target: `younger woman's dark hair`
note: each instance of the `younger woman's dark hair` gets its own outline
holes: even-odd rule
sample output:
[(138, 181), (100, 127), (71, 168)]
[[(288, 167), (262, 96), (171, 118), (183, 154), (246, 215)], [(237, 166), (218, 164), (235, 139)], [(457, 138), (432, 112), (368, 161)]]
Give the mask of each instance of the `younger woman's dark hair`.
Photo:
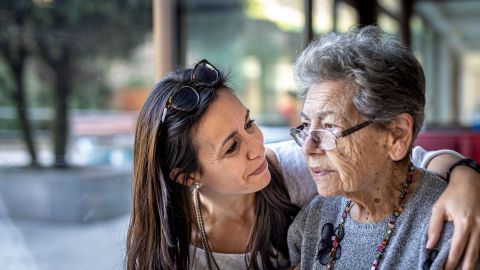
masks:
[[(201, 100), (194, 111), (188, 112), (172, 109), (168, 109), (163, 123), (162, 120), (163, 112), (172, 93), (185, 85), (191, 85), (191, 69), (170, 73), (158, 83), (146, 101), (139, 115), (135, 134), (133, 176), (133, 205), (127, 238), (125, 264), (127, 269), (191, 269), (190, 247), (193, 232), (197, 231), (192, 202), (192, 194), (189, 187), (169, 177), (173, 168), (180, 168), (176, 175), (183, 173), (188, 174), (201, 171), (192, 138), (205, 111), (216, 99), (215, 92), (222, 88), (229, 89), (226, 85), (226, 78), (220, 71), (218, 82), (210, 88), (206, 87), (195, 88)], [(275, 268), (271, 261), (280, 252), (287, 258), (288, 248), (286, 241), (288, 227), (300, 208), (291, 203), (283, 178), (270, 164), (272, 179), (267, 187), (256, 193), (255, 212), (256, 220), (248, 248), (250, 255), (246, 262), (250, 269), (270, 269)], [(262, 266), (257, 259), (259, 254)]]

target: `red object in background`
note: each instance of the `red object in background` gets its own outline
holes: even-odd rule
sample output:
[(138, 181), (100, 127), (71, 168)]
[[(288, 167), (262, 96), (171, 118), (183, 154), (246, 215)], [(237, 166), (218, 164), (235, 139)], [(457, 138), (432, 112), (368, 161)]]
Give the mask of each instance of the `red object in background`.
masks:
[(459, 135), (459, 148), (462, 154), (468, 157), (472, 157), (474, 159), (479, 163), (480, 163), (480, 134), (478, 133), (466, 133), (468, 134), (463, 134)]
[(415, 142), (415, 145), (419, 145), (428, 150), (450, 149), (458, 152), (467, 157), (470, 157), (480, 163), (480, 133), (476, 133), (474, 132), (461, 130), (461, 131), (433, 131), (426, 130), (428, 131), (422, 131), (418, 136)]
[(135, 131), (135, 128), (138, 115), (136, 112), (118, 112), (118, 113), (87, 115), (74, 115), (72, 118), (72, 136), (110, 136), (124, 134), (128, 134), (133, 135)]

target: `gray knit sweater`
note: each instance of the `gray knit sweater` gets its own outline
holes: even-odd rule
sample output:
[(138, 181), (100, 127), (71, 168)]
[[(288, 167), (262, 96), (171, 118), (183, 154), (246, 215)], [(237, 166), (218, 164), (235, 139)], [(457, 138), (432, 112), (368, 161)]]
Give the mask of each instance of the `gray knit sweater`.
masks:
[[(431, 260), (426, 259), (435, 252), (429, 252), (426, 248), (428, 226), (433, 205), (446, 187), (446, 183), (434, 175), (428, 172), (424, 172), (423, 180), (409, 196), (405, 205), (404, 211), (397, 220), (394, 233), (389, 242), (383, 257), (380, 262), (380, 269), (442, 269), (444, 263), (447, 257), (450, 245), (450, 241), (453, 231), (453, 226), (450, 222), (445, 225), (442, 235), (436, 247), (438, 254)], [(328, 198), (317, 196), (301, 210), (288, 232), (288, 241), (292, 266), (301, 264), (301, 269), (326, 269), (317, 258), (323, 224), (332, 223), (335, 227), (339, 224), (339, 219), (346, 203), (346, 199), (342, 197), (332, 197)], [(335, 269), (370, 269), (374, 260), (374, 252), (381, 241), (385, 232), (389, 217), (374, 224), (362, 224), (355, 221), (348, 216), (345, 223), (345, 235), (341, 243), (341, 254), (335, 265)]]

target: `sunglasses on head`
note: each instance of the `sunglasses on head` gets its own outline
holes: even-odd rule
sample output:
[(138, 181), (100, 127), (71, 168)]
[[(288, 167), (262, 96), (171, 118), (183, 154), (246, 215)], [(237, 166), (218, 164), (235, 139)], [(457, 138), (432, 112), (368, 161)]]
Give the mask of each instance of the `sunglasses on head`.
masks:
[(185, 112), (190, 112), (197, 108), (200, 102), (200, 97), (198, 93), (198, 88), (207, 88), (215, 86), (218, 82), (220, 73), (213, 65), (206, 60), (204, 58), (194, 66), (189, 83), (172, 92), (168, 99), (162, 115), (161, 124), (165, 121), (166, 114), (169, 109), (173, 109)]

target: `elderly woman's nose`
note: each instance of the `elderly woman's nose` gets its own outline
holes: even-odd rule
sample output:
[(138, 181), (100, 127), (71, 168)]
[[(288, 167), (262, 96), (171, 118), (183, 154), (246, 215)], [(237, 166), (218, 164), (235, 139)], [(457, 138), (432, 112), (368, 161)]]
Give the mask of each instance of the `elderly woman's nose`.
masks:
[(315, 142), (311, 136), (307, 136), (305, 139), (302, 149), (303, 153), (306, 155), (312, 154), (316, 154), (323, 153), (323, 150), (319, 148), (319, 144), (316, 142)]

